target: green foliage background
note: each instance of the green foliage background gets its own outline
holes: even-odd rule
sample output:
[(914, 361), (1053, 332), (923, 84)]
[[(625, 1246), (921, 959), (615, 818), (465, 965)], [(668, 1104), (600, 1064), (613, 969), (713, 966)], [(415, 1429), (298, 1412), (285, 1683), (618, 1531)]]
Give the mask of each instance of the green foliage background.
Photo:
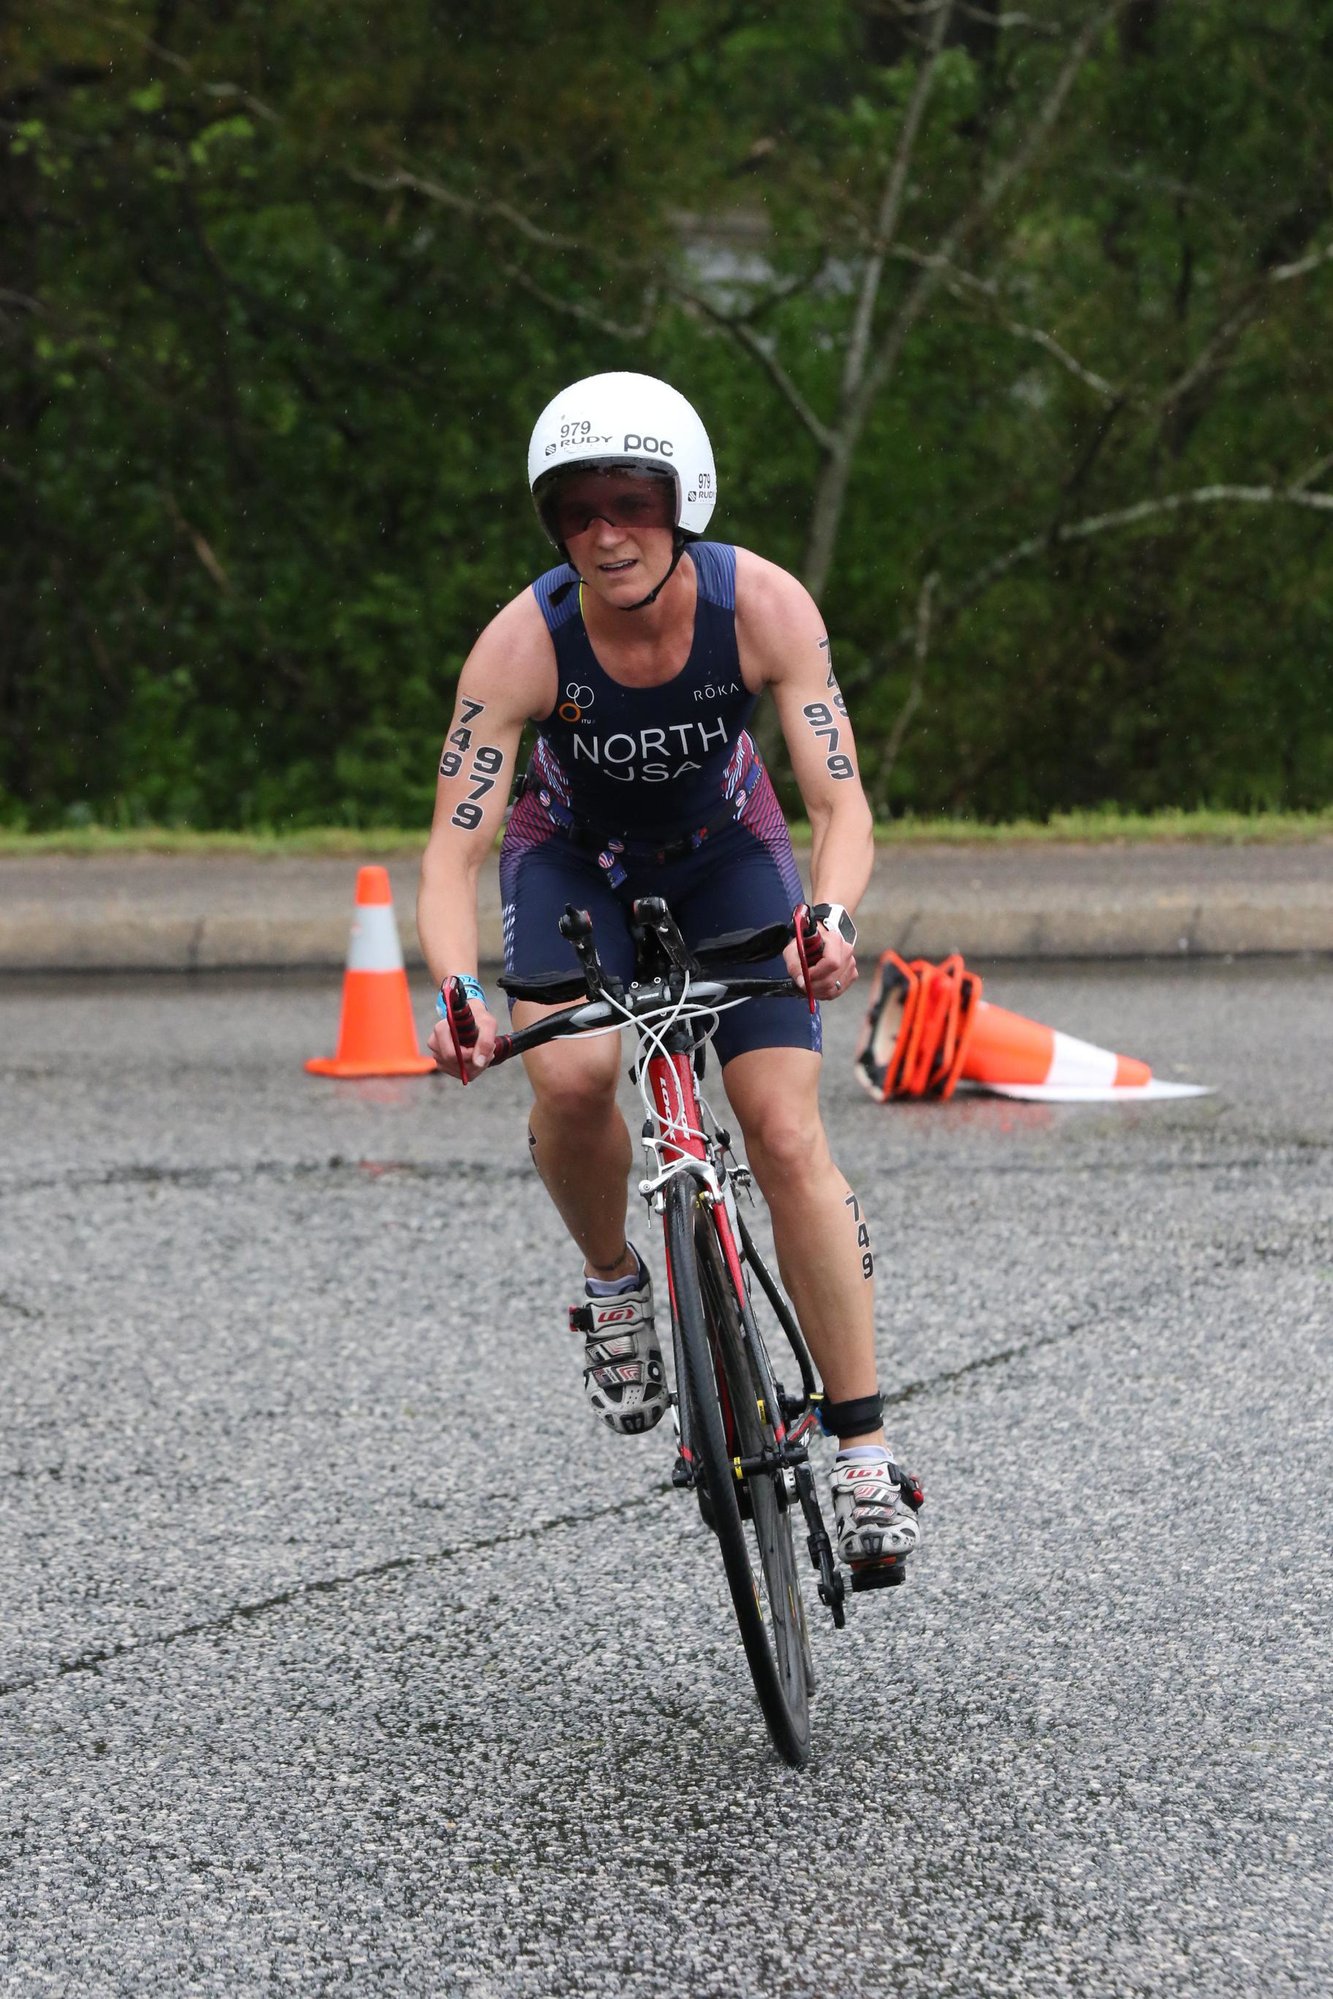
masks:
[[(717, 441), (723, 499), (713, 529), (810, 575), (810, 538), (867, 262), (885, 251), (871, 345), (889, 341), (929, 257), (950, 246), (949, 273), (909, 329), (856, 434), (822, 601), (880, 808), (1002, 817), (1099, 805), (1319, 808), (1333, 798), (1332, 555), (1325, 495), (1333, 448), (1333, 4), (1328, 0), (1049, 1), (998, 27), (976, 6), (950, 14), (891, 244), (876, 243), (876, 219), (928, 50), (930, 16), (878, 0), (805, 5), (632, 0), (592, 17), (528, 0), (407, 0), (382, 14), (338, 0), (19, 1), (0, 12), (0, 511), (0, 821), (38, 826), (93, 820), (227, 826), (424, 822), (453, 681), (476, 630), (546, 562), (522, 480), (527, 429), (550, 394), (575, 375), (625, 365), (669, 376), (699, 405)], [(1052, 128), (993, 208), (985, 192), (1030, 140), (1078, 31), (1105, 17)], [(1207, 500), (1069, 539), (1068, 526), (1219, 484), (1277, 496)]]

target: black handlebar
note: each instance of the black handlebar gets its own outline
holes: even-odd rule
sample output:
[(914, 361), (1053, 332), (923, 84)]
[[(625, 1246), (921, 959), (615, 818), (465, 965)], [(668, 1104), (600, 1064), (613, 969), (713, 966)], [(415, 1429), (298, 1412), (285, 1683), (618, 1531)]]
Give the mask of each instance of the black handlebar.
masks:
[[(557, 1005), (570, 999), (579, 1002), (516, 1032), (497, 1036), (489, 1066), (494, 1067), (550, 1040), (653, 1016), (680, 1002), (688, 986), (690, 999), (705, 1008), (738, 999), (773, 996), (806, 997), (812, 1013), (815, 1005), (807, 972), (823, 955), (824, 941), (807, 903), (798, 904), (790, 921), (713, 938), (690, 950), (664, 899), (638, 898), (632, 909), (637, 976), (629, 988), (603, 967), (597, 952), (590, 913), (569, 904), (560, 920), (559, 931), (573, 946), (581, 966), (579, 973), (555, 973), (530, 979), (502, 976), (498, 984), (512, 998)], [(477, 1025), (460, 978), (445, 982), (446, 1015), (463, 1083), (470, 1079), (464, 1056), (476, 1044)], [(776, 955), (797, 938), (804, 979), (721, 976), (724, 966), (758, 962)]]
[[(641, 985), (622, 1000), (594, 999), (548, 1016), (524, 1029), (496, 1037), (490, 1068), (556, 1038), (578, 1034), (613, 1025), (620, 1026), (664, 1012), (681, 999), (683, 991), (671, 981), (661, 980)], [(736, 999), (776, 996), (802, 997), (801, 988), (790, 979), (744, 977), (729, 979), (690, 979), (689, 999), (703, 1008), (717, 1007)]]

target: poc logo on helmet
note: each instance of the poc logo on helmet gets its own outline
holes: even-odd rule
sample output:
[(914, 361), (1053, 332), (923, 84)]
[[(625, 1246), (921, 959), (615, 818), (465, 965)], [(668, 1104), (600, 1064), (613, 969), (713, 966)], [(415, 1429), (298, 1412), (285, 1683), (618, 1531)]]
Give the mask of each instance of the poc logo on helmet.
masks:
[(669, 457), (674, 455), (672, 442), (668, 440), (628, 433), (624, 437), (622, 449), (625, 453), (640, 451)]

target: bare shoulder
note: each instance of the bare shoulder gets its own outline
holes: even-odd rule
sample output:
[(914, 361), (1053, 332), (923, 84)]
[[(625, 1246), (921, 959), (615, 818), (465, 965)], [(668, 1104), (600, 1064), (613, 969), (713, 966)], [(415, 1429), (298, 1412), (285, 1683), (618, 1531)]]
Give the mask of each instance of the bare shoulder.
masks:
[(520, 720), (541, 719), (549, 713), (555, 699), (556, 667), (554, 647), (544, 617), (532, 590), (527, 588), (503, 607), (483, 630), (464, 665), (459, 686), (473, 698), (486, 701), (493, 711)]
[(799, 579), (786, 570), (750, 550), (736, 548), (736, 626), (747, 679), (753, 684), (782, 678), (794, 652), (802, 657), (825, 636), (824, 620), (814, 600)]

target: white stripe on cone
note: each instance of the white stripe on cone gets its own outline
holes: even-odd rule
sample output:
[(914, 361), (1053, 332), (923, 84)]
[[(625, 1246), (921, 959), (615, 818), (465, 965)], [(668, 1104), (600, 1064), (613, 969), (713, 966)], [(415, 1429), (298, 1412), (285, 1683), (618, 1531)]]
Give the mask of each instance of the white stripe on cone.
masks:
[(351, 930), (346, 966), (346, 971), (399, 972), (405, 969), (392, 903), (357, 904)]
[(1070, 1086), (1084, 1088), (1106, 1088), (1114, 1086), (1119, 1058), (1115, 1053), (1053, 1029), (1053, 1047), (1050, 1065), (1042, 1087)]

